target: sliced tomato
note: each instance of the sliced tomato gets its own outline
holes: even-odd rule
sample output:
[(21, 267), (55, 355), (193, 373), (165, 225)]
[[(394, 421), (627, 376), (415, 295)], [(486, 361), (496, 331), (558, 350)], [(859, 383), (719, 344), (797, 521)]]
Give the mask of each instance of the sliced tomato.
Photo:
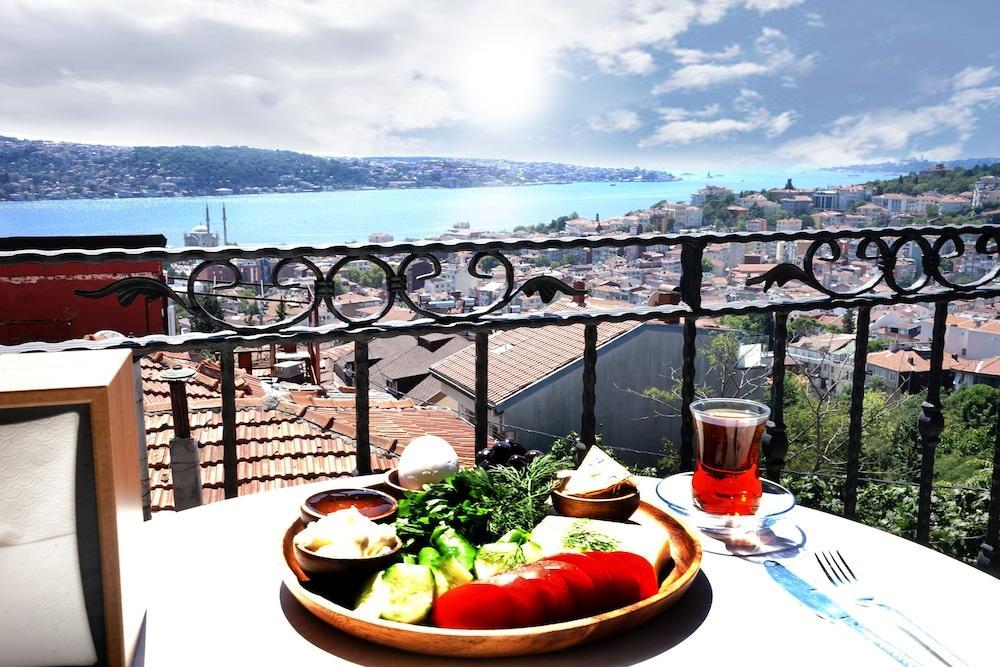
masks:
[(437, 627), (462, 629), (492, 629), (510, 627), (513, 620), (512, 594), (499, 585), (483, 582), (472, 582), (449, 590), (434, 601), (431, 616), (432, 621)]
[(513, 611), (510, 627), (529, 627), (546, 623), (546, 610), (539, 601), (533, 584), (516, 576), (503, 579), (497, 577), (491, 578), (488, 582), (498, 584), (506, 590), (510, 596)]
[(568, 586), (572, 602), (572, 610), (570, 618), (578, 618), (591, 615), (598, 612), (599, 601), (596, 594), (596, 588), (592, 578), (585, 570), (576, 564), (554, 559), (544, 559), (535, 563), (562, 578)]
[(639, 600), (645, 599), (657, 593), (659, 589), (659, 584), (656, 572), (647, 559), (634, 553), (625, 551), (610, 552), (622, 565), (624, 571), (629, 573), (637, 582), (639, 586)]
[(610, 573), (613, 584), (615, 605), (613, 609), (629, 605), (641, 599), (640, 594), (640, 582), (626, 567), (625, 562), (617, 558), (610, 552), (588, 552), (584, 555), (602, 564)]
[(542, 612), (543, 624), (559, 622), (570, 618), (573, 614), (573, 600), (569, 585), (565, 579), (536, 562), (517, 568), (511, 572), (526, 583), (525, 588)]
[(591, 578), (595, 592), (595, 605), (591, 613), (601, 613), (617, 607), (622, 606), (622, 598), (621, 588), (617, 583), (617, 576), (611, 568), (601, 559), (591, 558), (588, 554), (578, 553), (563, 553), (548, 558), (547, 560), (562, 561), (579, 567)]

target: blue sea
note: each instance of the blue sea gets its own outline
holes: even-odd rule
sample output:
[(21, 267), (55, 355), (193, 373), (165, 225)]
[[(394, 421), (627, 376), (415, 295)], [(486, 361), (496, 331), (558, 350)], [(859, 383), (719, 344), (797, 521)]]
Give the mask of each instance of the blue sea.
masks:
[(370, 232), (387, 232), (399, 240), (441, 234), (457, 222), (468, 222), (473, 230), (501, 231), (543, 222), (574, 212), (592, 219), (597, 213), (604, 219), (647, 207), (661, 200), (688, 201), (691, 194), (707, 184), (730, 187), (735, 191), (782, 187), (790, 177), (796, 187), (818, 187), (896, 177), (888, 173), (816, 171), (765, 171), (715, 175), (709, 180), (704, 173), (682, 175), (682, 180), (662, 183), (585, 183), (444, 189), (378, 190), (201, 197), (0, 202), (0, 236), (89, 235), (163, 233), (171, 246), (181, 246), (184, 232), (203, 221), (206, 204), (210, 209), (213, 228), (221, 232), (221, 211), (225, 203), (230, 241), (248, 244), (313, 244), (366, 241)]

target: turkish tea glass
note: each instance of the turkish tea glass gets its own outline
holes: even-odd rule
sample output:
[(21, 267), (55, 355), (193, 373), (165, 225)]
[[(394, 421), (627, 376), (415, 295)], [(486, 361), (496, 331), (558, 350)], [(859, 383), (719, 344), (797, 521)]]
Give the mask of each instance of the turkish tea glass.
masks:
[(695, 401), (691, 405), (695, 435), (695, 467), (692, 480), (692, 493), (695, 506), (706, 513), (721, 515), (753, 515), (757, 511), (762, 493), (762, 488), (759, 476), (759, 463), (761, 440), (770, 411), (767, 406), (757, 402), (743, 399), (712, 398)]

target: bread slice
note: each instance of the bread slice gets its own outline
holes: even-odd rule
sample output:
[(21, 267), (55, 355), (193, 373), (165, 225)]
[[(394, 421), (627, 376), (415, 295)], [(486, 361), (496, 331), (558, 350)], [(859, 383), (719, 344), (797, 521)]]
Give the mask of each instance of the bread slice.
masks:
[(596, 446), (592, 446), (578, 468), (572, 475), (560, 491), (567, 495), (595, 498), (613, 497), (636, 489), (635, 480), (627, 469)]

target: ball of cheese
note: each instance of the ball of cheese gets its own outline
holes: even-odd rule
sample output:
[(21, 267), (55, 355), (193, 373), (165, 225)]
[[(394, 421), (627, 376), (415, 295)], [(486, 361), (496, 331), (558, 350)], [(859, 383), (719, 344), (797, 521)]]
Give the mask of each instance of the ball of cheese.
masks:
[(404, 489), (419, 490), (426, 484), (436, 483), (457, 472), (459, 468), (457, 454), (450, 444), (439, 436), (425, 435), (413, 439), (402, 452), (398, 465), (398, 473), (400, 484)]

